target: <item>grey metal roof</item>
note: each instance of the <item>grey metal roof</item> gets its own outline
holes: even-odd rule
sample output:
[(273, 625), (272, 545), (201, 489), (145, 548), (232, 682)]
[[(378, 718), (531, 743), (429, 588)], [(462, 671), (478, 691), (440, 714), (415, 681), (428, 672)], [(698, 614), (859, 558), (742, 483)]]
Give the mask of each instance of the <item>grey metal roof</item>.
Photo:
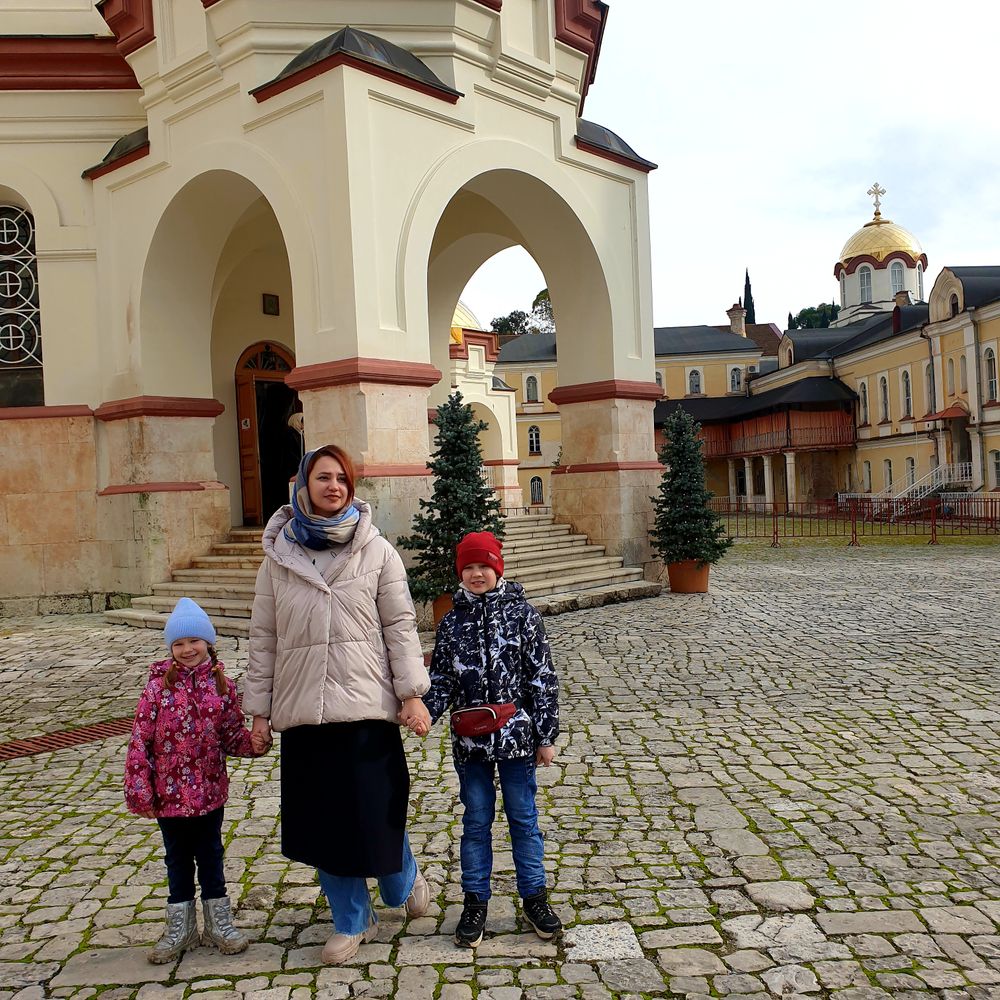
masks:
[(343, 53), (378, 67), (409, 78), (424, 85), (454, 96), (463, 96), (460, 92), (447, 85), (421, 60), (406, 50), (374, 34), (347, 26), (310, 46), (290, 61), (276, 77), (256, 89), (267, 87), (337, 54)]
[(962, 283), (965, 303), (966, 308), (976, 308), (989, 303), (1000, 300), (1000, 266), (970, 266), (968, 267), (951, 267), (945, 268), (956, 276)]
[(499, 352), (497, 363), (501, 365), (508, 363), (555, 361), (557, 357), (555, 333), (540, 333), (536, 334), (522, 334), (505, 343)]
[(596, 147), (633, 162), (647, 170), (657, 169), (657, 164), (642, 157), (631, 148), (624, 140), (611, 130), (598, 124), (578, 117), (577, 122), (577, 138)]
[(661, 327), (654, 328), (654, 348), (656, 356), (660, 356), (713, 353), (726, 353), (742, 351), (756, 352), (761, 349), (750, 339), (706, 325), (693, 326)]
[(149, 144), (148, 126), (144, 126), (119, 138), (111, 147), (100, 163), (86, 169), (81, 176), (88, 177), (92, 172)]

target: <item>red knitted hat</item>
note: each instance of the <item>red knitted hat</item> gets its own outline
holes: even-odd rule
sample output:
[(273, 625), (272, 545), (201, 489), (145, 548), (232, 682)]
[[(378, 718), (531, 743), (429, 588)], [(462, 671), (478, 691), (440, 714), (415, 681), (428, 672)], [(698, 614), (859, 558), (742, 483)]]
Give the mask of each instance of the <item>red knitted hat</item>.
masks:
[(482, 563), (493, 569), (499, 577), (503, 575), (504, 565), (501, 549), (501, 543), (491, 532), (473, 532), (465, 535), (459, 543), (456, 549), (456, 569), (459, 576), (467, 565), (474, 563)]

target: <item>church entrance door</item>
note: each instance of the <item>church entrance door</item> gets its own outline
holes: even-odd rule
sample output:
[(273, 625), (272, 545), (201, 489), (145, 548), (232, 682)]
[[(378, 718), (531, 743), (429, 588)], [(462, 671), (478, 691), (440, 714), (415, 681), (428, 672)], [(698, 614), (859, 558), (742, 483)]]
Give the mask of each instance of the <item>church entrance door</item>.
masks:
[(301, 412), (301, 405), (296, 392), (285, 385), (284, 378), (294, 367), (294, 356), (285, 348), (273, 342), (258, 342), (245, 350), (237, 363), (235, 374), (243, 518), (244, 525), (253, 526), (264, 524), (277, 508), (289, 502), (289, 480), (295, 475), (302, 453), (302, 436), (293, 426), (293, 416)]

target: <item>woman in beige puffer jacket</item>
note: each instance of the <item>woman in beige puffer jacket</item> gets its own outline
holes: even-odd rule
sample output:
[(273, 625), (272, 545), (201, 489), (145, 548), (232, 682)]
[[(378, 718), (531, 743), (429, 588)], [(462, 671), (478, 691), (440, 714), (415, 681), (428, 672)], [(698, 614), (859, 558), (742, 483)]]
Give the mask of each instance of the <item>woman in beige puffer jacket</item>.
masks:
[(372, 523), (369, 505), (354, 498), (354, 471), (349, 457), (333, 445), (303, 456), (291, 506), (280, 508), (270, 520), (262, 537), (265, 556), (257, 577), (250, 629), (249, 665), (244, 681), (243, 710), (254, 716), (254, 731), (268, 735), (270, 726), (281, 735), (281, 838), (283, 855), (315, 867), (333, 914), (336, 932), (324, 948), (324, 961), (334, 964), (346, 961), (374, 934), (375, 922), (366, 879), (377, 876), (384, 903), (393, 906), (405, 905), (412, 916), (427, 910), (428, 886), (418, 871), (404, 830), (410, 782), (397, 718), (402, 708), (426, 712), (420, 697), (429, 687), (404, 568), (398, 553)]

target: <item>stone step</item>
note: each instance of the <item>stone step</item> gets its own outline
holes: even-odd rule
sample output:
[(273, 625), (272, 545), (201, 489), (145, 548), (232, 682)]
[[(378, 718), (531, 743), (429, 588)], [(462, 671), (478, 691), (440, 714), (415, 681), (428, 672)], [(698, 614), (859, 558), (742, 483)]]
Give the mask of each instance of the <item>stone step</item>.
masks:
[(549, 579), (538, 579), (525, 585), (525, 590), (529, 599), (564, 591), (579, 590), (641, 580), (643, 576), (643, 569), (630, 567), (611, 570), (604, 568), (593, 572), (579, 571), (557, 575)]
[(584, 547), (589, 544), (587, 536), (582, 534), (562, 534), (554, 537), (516, 540), (505, 539), (503, 543), (503, 551), (505, 559), (512, 554), (540, 552), (558, 548)]
[[(149, 628), (162, 631), (166, 623), (167, 614), (144, 609), (123, 609), (105, 612), (105, 620), (114, 623), (123, 624), (139, 628)], [(249, 620), (245, 618), (234, 618), (218, 617), (212, 619), (217, 634), (249, 638)]]
[(231, 583), (243, 581), (248, 581), (248, 585), (252, 587), (257, 574), (257, 569), (233, 569), (217, 568), (213, 569), (190, 568), (175, 570), (172, 575), (173, 582), (196, 581), (203, 581), (207, 583)]
[[(221, 597), (214, 597), (201, 592), (186, 595), (194, 598), (213, 621), (219, 618), (249, 618), (252, 610), (252, 594), (249, 598)], [(132, 606), (133, 610), (170, 614), (176, 602), (175, 597), (154, 595), (147, 597), (140, 597), (133, 599)]]
[(553, 523), (519, 527), (511, 527), (507, 525), (504, 532), (504, 540), (511, 540), (534, 537), (544, 537), (555, 534), (566, 534), (571, 532), (571, 526), (567, 524), (559, 524)]
[[(252, 599), (254, 592), (254, 580), (227, 583), (207, 579), (203, 580), (174, 581), (156, 584), (152, 588), (152, 597), (172, 598), (175, 602), (179, 597), (186, 596), (192, 597), (200, 603), (202, 597), (222, 599)], [(135, 598), (133, 604), (140, 600)]]
[(604, 568), (609, 570), (622, 568), (622, 560), (618, 557), (612, 557), (597, 553), (590, 555), (584, 553), (580, 557), (526, 562), (510, 567), (505, 566), (505, 575), (526, 585), (528, 581), (581, 570), (589, 571)]
[(541, 614), (548, 616), (573, 611), (643, 598), (658, 596), (662, 590), (662, 584), (639, 579), (631, 581), (621, 582), (572, 591), (561, 591), (531, 598), (533, 604)]

